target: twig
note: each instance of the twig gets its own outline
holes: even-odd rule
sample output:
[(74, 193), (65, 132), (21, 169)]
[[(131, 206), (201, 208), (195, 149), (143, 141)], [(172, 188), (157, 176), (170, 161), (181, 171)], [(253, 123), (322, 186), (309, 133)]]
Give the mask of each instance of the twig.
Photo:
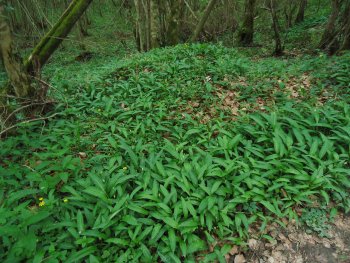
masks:
[(197, 21), (199, 20), (195, 13), (194, 12), (191, 7), (186, 0), (184, 0), (185, 3), (189, 10), (193, 16)]
[(48, 86), (50, 89), (54, 89), (55, 90), (61, 94), (65, 101), (66, 107), (68, 107), (69, 106), (68, 101), (64, 93), (56, 88), (50, 84), (41, 79), (34, 76), (32, 76), (34, 79), (38, 81), (44, 85)]
[(36, 170), (35, 170), (29, 166), (27, 165), (23, 165), (23, 167), (25, 167), (32, 171), (32, 172), (36, 172)]
[(32, 103), (27, 105), (21, 106), (23, 107), (18, 108), (9, 114), (7, 118), (5, 119), (4, 124), (9, 120), (11, 116), (12, 116), (16, 113), (24, 109), (32, 106), (43, 105), (47, 104), (54, 103), (54, 101), (45, 101), (47, 102), (36, 103)]
[(28, 123), (42, 120), (46, 120), (54, 117), (60, 113), (55, 113), (47, 117), (43, 117), (27, 120), (14, 124), (16, 125), (11, 126), (0, 132), (0, 139), (2, 135), (12, 129), (17, 127), (18, 126), (22, 124), (24, 124)]

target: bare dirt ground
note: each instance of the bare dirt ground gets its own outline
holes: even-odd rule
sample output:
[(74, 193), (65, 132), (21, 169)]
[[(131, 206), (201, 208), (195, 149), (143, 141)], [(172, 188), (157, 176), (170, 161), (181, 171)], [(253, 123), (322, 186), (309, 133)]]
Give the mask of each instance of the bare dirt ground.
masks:
[(275, 239), (274, 241), (264, 241), (252, 238), (248, 242), (248, 251), (243, 251), (237, 247), (233, 247), (230, 254), (227, 258), (227, 262), (232, 263), (294, 263), (350, 263), (350, 214), (346, 215), (342, 214), (337, 216), (328, 231), (328, 238), (320, 237), (316, 233), (308, 234), (304, 228), (298, 228), (295, 223), (289, 223), (285, 229), (276, 224), (273, 224), (267, 229), (267, 233)]

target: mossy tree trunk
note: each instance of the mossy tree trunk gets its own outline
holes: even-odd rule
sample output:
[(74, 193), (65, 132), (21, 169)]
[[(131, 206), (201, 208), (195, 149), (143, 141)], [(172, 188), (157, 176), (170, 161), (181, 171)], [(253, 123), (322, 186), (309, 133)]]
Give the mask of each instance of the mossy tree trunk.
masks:
[(245, 3), (245, 10), (244, 19), (239, 35), (239, 41), (242, 45), (247, 46), (251, 45), (253, 43), (254, 27), (254, 17), (256, 0), (246, 0)]
[(336, 39), (336, 29), (337, 19), (340, 13), (341, 1), (342, 0), (332, 0), (332, 11), (321, 39), (319, 46), (322, 49), (334, 50), (337, 49), (336, 44), (337, 46)]
[(215, 5), (217, 1), (218, 0), (210, 0), (207, 5), (205, 10), (202, 16), (193, 33), (190, 39), (190, 42), (192, 42), (196, 41), (199, 36), (200, 32), (202, 31), (205, 24), (209, 16)]
[(137, 47), (140, 52), (147, 51), (154, 47), (158, 47), (159, 45), (158, 23), (157, 18), (158, 13), (157, 11), (158, 5), (156, 0), (134, 0), (136, 12), (135, 35)]
[(137, 49), (141, 52), (145, 51), (144, 50), (144, 47), (143, 30), (141, 22), (141, 13), (142, 15), (141, 8), (141, 4), (139, 0), (134, 0), (135, 10), (136, 17), (135, 26), (135, 37)]
[(72, 29), (75, 24), (78, 20), (83, 14), (90, 4), (91, 4), (92, 0), (73, 0), (58, 21), (52, 28), (41, 40), (36, 46), (28, 58), (25, 62), (25, 68), (29, 73), (33, 73), (39, 70), (43, 66), (65, 38), (69, 33)]
[(295, 1), (288, 1), (284, 6), (284, 11), (286, 23), (287, 28), (290, 28), (293, 24), (293, 16), (296, 10), (297, 6), (295, 3)]
[(184, 0), (172, 0), (168, 1), (160, 0), (134, 0), (136, 14), (135, 33), (136, 43), (139, 51), (148, 51), (151, 49), (168, 45), (174, 45), (179, 43), (180, 35), (181, 16), (183, 15), (184, 4)]
[(344, 37), (342, 44), (340, 48), (340, 50), (350, 50), (350, 0), (348, 0), (345, 7), (343, 14), (343, 26), (342, 24), (343, 30), (342, 29)]
[(149, 15), (150, 23), (150, 43), (150, 48), (156, 48), (160, 47), (160, 34), (159, 13), (159, 9), (158, 2), (155, 0), (150, 0), (150, 9), (149, 7), (150, 13), (150, 17)]
[(3, 63), (9, 79), (9, 85), (1, 89), (1, 96), (0, 100), (3, 101), (3, 97), (7, 94), (13, 94), (18, 97), (27, 97), (31, 96), (33, 92), (31, 88), (29, 78), (23, 68), (19, 57), (17, 57), (14, 53), (12, 45), (12, 38), (9, 25), (8, 25), (4, 10), (4, 5), (0, 5), (0, 51)]
[(304, 18), (305, 10), (307, 6), (307, 0), (300, 0), (298, 12), (296, 17), (295, 22), (296, 24), (300, 23), (304, 21)]
[(180, 40), (181, 20), (183, 16), (183, 13), (185, 9), (185, 4), (184, 0), (171, 0), (171, 4), (170, 13), (167, 31), (166, 34), (166, 44), (169, 45), (174, 45), (178, 44)]
[(283, 47), (281, 38), (280, 34), (280, 30), (277, 12), (277, 5), (276, 0), (270, 0), (269, 5), (269, 9), (271, 14), (272, 20), (272, 24), (274, 32), (275, 47), (274, 54), (274, 55), (279, 56), (283, 54)]

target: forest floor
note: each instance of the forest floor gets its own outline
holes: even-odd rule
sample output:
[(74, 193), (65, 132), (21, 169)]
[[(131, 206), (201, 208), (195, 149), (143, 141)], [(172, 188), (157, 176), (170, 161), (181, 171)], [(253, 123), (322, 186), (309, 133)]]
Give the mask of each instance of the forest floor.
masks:
[[(0, 154), (1, 196), (6, 193), (0, 234), (5, 237), (10, 256), (17, 259), (32, 258), (37, 251), (60, 261), (70, 262), (81, 259), (125, 262), (150, 261), (178, 262), (182, 260), (210, 262), (350, 262), (350, 221), (348, 213), (350, 207), (349, 148), (350, 138), (349, 75), (350, 53), (332, 57), (321, 54), (305, 55), (297, 53), (278, 58), (245, 55), (241, 50), (206, 44), (184, 45), (154, 50), (146, 54), (125, 55), (124, 59), (94, 54), (71, 57), (62, 52), (44, 69), (43, 76), (50, 85), (49, 97), (57, 102), (49, 114), (58, 114), (49, 120), (20, 124), (15, 135), (1, 141)], [(36, 247), (24, 248), (23, 243), (34, 242)], [(22, 236), (23, 231), (29, 231), (30, 235)], [(25, 117), (18, 113), (18, 121)]]
[(320, 237), (316, 232), (307, 232), (306, 226), (301, 226), (293, 222), (285, 222), (287, 227), (282, 227), (275, 223), (267, 227), (267, 232), (274, 238), (269, 242), (259, 240), (260, 235), (256, 235), (253, 239), (254, 233), (247, 242), (247, 247), (242, 249), (237, 246), (233, 246), (231, 252), (226, 256), (228, 262), (241, 263), (241, 262), (262, 263), (285, 263), (289, 262), (294, 263), (339, 263), (341, 262), (346, 263), (350, 262), (350, 216), (340, 215), (335, 218), (333, 223), (327, 226), (328, 229), (325, 237)]

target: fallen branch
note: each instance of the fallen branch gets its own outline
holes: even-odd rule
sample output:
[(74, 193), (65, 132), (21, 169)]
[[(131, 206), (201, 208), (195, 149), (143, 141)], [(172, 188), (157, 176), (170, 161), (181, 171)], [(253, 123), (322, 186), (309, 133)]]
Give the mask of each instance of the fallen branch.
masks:
[(21, 106), (23, 107), (18, 108), (9, 114), (5, 120), (4, 121), (3, 125), (5, 125), (5, 124), (10, 118), (12, 116), (16, 113), (24, 109), (29, 107), (34, 106), (49, 104), (56, 102), (54, 101), (45, 101), (47, 102), (32, 103), (27, 105)]
[(43, 117), (32, 119), (27, 120), (17, 123), (16, 124), (11, 126), (0, 132), (0, 139), (1, 137), (1, 136), (10, 130), (19, 126), (22, 124), (30, 123), (33, 122), (42, 120), (46, 120), (54, 117), (60, 113), (55, 113), (47, 117)]

